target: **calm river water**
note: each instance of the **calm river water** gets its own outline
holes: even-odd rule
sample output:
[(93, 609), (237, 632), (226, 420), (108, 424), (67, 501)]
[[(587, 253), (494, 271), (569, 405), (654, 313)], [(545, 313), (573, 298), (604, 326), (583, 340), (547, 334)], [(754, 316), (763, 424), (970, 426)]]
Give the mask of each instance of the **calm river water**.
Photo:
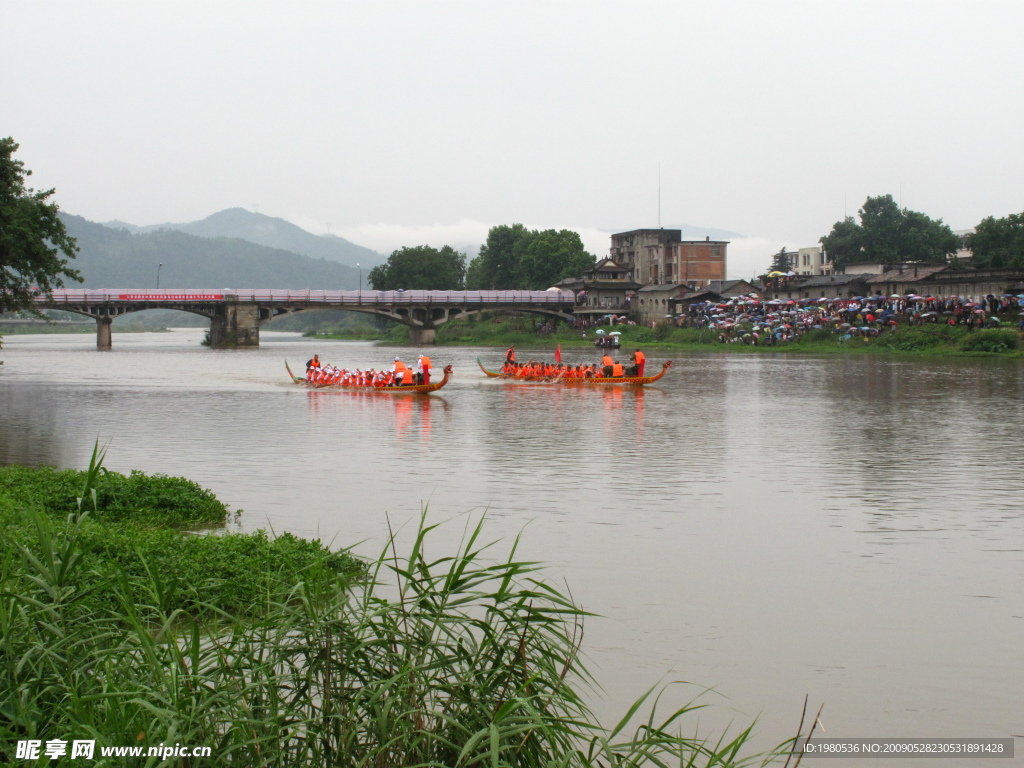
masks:
[[(765, 355), (673, 355), (676, 365), (658, 385), (638, 390), (528, 386), (485, 379), (474, 364), (477, 354), (496, 367), (503, 349), (432, 349), (434, 365), (455, 364), (455, 378), (436, 396), (399, 398), (301, 390), (287, 382), (284, 360), (298, 369), (311, 354), (352, 367), (380, 367), (399, 353), (408, 361), (419, 351), (265, 333), (259, 350), (219, 352), (200, 347), (201, 329), (160, 334), (115, 334), (113, 352), (98, 353), (89, 334), (6, 337), (0, 367), (0, 462), (85, 468), (94, 440), (110, 441), (107, 467), (192, 477), (242, 513), (238, 528), (290, 531), (376, 555), (388, 536), (385, 515), (408, 532), (426, 505), (432, 520), (448, 520), (432, 547), (454, 549), (468, 519), (487, 512), (486, 537), (509, 541), (522, 531), (524, 555), (547, 562), (550, 579), (568, 584), (578, 603), (604, 617), (588, 622), (584, 646), (604, 693), (595, 706), (609, 720), (652, 684), (684, 679), (683, 700), (711, 687), (701, 726), (758, 719), (764, 745), (793, 734), (805, 694), (823, 709), (824, 736), (879, 737), (1024, 736), (1024, 367), (1019, 361), (793, 357)], [(573, 350), (567, 360), (591, 360), (592, 350)]]

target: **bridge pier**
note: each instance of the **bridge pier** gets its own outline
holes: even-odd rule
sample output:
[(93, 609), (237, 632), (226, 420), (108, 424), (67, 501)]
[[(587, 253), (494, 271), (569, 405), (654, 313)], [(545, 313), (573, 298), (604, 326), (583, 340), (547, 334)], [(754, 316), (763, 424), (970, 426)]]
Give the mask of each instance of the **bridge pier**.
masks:
[(423, 328), (410, 326), (410, 343), (415, 346), (432, 345), (436, 342), (436, 328)]
[(210, 331), (210, 348), (221, 349), (244, 347), (259, 347), (258, 307), (253, 304), (231, 303), (220, 304), (211, 320)]
[(97, 327), (97, 350), (112, 350), (112, 318), (108, 316), (96, 317)]

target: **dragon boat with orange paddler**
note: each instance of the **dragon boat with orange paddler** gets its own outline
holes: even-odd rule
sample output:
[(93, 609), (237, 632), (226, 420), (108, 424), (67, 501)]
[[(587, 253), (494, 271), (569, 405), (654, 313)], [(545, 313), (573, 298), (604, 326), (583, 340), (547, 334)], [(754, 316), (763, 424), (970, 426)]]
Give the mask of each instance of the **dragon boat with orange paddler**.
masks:
[(663, 362), (661, 370), (657, 374), (650, 376), (631, 376), (627, 375), (619, 376), (570, 377), (563, 376), (560, 380), (562, 384), (571, 385), (589, 386), (594, 385), (600, 386), (617, 385), (634, 385), (641, 386), (653, 383), (661, 379), (672, 365), (672, 360)]
[(314, 381), (294, 375), (286, 360), (286, 369), (293, 383), (305, 386), (309, 389), (319, 389), (386, 394), (418, 394), (435, 392), (444, 387), (449, 381), (452, 370), (452, 365), (446, 365), (443, 370), (443, 376), (440, 380), (424, 384), (420, 383), (400, 384), (363, 384)]

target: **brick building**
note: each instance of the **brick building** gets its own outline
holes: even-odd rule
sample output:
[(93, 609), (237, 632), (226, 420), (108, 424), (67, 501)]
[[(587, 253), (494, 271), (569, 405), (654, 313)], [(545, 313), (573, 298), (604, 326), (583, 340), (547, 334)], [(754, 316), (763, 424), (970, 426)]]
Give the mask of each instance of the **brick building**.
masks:
[(722, 280), (726, 279), (727, 253), (728, 241), (711, 241), (709, 237), (702, 240), (682, 240), (680, 229), (641, 229), (611, 235), (610, 258), (631, 272), (632, 279), (643, 285), (684, 285), (692, 289), (704, 287), (712, 280)]

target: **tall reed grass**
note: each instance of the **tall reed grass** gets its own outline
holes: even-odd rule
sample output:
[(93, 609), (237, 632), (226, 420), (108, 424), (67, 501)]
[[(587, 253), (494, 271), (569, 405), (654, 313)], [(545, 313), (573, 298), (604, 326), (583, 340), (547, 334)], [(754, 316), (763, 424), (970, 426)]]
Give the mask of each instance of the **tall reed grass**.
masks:
[[(154, 568), (83, 589), (83, 532), (92, 514), (87, 487), (78, 511), (60, 523), (34, 512), (32, 541), (5, 542), (0, 571), (0, 746), (9, 760), (17, 739), (95, 739), (100, 746), (183, 744), (213, 747), (210, 765), (387, 767), (396, 766), (734, 766), (764, 763), (773, 755), (749, 755), (750, 728), (731, 736), (699, 738), (680, 735), (696, 705), (687, 705), (659, 718), (654, 712), (659, 693), (647, 692), (610, 728), (599, 725), (583, 699), (591, 680), (580, 659), (585, 612), (543, 578), (538, 566), (517, 557), (517, 540), (500, 559), (482, 539), (482, 522), (470, 527), (455, 553), (433, 558), (426, 553), (436, 526), (422, 519), (408, 555), (398, 557), (393, 540), (360, 581), (288, 578), (266, 583), (258, 605), (240, 615), (203, 601), (201, 590), (184, 583), (175, 588), (195, 592), (185, 611), (166, 598), (169, 575)], [(201, 765), (195, 759), (166, 762), (153, 758), (144, 764)], [(99, 588), (113, 599), (95, 600)]]

